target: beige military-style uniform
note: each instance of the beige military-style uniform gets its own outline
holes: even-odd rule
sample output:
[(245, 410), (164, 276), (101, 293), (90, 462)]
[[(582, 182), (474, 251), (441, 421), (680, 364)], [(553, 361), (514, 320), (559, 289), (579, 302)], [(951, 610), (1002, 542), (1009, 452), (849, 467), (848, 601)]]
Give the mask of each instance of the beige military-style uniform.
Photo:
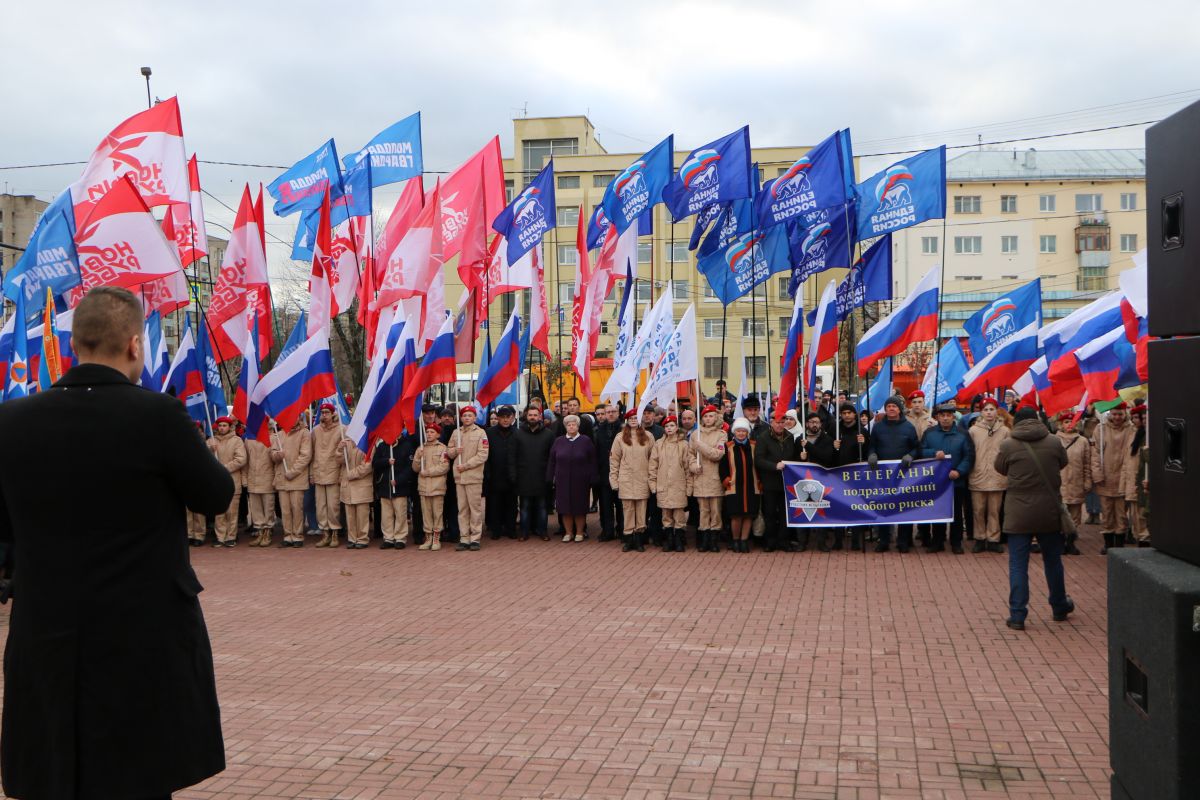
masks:
[(457, 450), (452, 468), (457, 489), (460, 542), (477, 543), (481, 541), (484, 516), (483, 510), (482, 485), (485, 465), (489, 452), (489, 445), (485, 430), (474, 423), (468, 427), (459, 427), (452, 433), (450, 441), (451, 447)]
[(1076, 431), (1068, 432), (1060, 429), (1056, 434), (1068, 457), (1067, 465), (1061, 469), (1061, 498), (1077, 528), (1082, 524), (1082, 511), (1086, 497), (1092, 486), (1091, 469), (1091, 450), (1088, 440)]
[(247, 465), (243, 472), (248, 493), (248, 510), (251, 527), (261, 532), (272, 530), (276, 522), (274, 481), (275, 473), (275, 465), (271, 459), (270, 448), (256, 439), (246, 439)]
[(1126, 420), (1120, 427), (1116, 426), (1106, 419), (1093, 430), (1091, 454), (1091, 471), (1094, 490), (1100, 501), (1102, 535), (1123, 534), (1129, 525), (1125, 483), (1134, 432), (1132, 425)]
[(311, 481), (315, 489), (315, 501), (318, 526), (323, 533), (341, 531), (341, 509), (340, 494), (341, 472), (344, 466), (344, 458), (337, 450), (338, 443), (344, 434), (340, 423), (327, 427), (322, 423), (312, 430), (312, 460), (310, 468)]
[(214, 528), (218, 544), (235, 541), (237, 536), (237, 522), (243, 478), (242, 473), (247, 463), (247, 455), (244, 441), (234, 433), (223, 435), (215, 435), (208, 439), (208, 444), (220, 463), (230, 472), (234, 483), (234, 493), (229, 507), (223, 512), (217, 515), (214, 520)]
[(282, 457), (277, 462), (273, 455), (272, 459), (275, 463), (274, 485), (278, 496), (284, 531), (284, 542), (303, 542), (305, 518), (303, 503), (305, 493), (309, 485), (309, 472), (312, 456), (312, 441), (308, 429), (302, 428), (286, 433), (273, 433), (272, 438), (272, 453)]
[(686, 526), (688, 498), (691, 494), (696, 458), (687, 441), (681, 434), (677, 433), (672, 437), (664, 436), (656, 442), (651, 449), (648, 475), (650, 491), (656, 495), (657, 503), (662, 513), (662, 525), (664, 529), (682, 529)]
[(449, 462), (446, 446), (437, 440), (430, 440), (418, 448), (413, 461), (414, 469), (417, 474), (418, 492), (421, 504), (422, 517), (427, 544), (430, 536), (441, 533), (444, 527), (443, 512)]
[(727, 450), (727, 436), (719, 426), (708, 428), (702, 426), (690, 436), (691, 447), (699, 457), (700, 470), (693, 478), (693, 494), (696, 498), (700, 513), (699, 530), (706, 531), (720, 530), (722, 526), (721, 512), (722, 500), (725, 492), (719, 473), (719, 465)]
[(968, 476), (968, 487), (971, 492), (975, 539), (992, 543), (1000, 543), (1000, 526), (999, 517), (1008, 478), (995, 470), (994, 463), (1001, 444), (1010, 436), (1010, 430), (999, 418), (989, 427), (980, 416), (968, 430), (975, 450), (974, 465)]
[(353, 443), (343, 440), (344, 459), (349, 465), (341, 470), (340, 497), (345, 509), (348, 544), (366, 546), (369, 540), (371, 521), (370, 511), (374, 493), (373, 486), (373, 469), (369, 460)]
[[(638, 432), (626, 429), (615, 438), (610, 454), (609, 482), (612, 488), (617, 491), (622, 501), (625, 535), (631, 535), (645, 530), (649, 490), (649, 461), (655, 438), (647, 432), (639, 430), (646, 440), (639, 444)], [(629, 433), (629, 444), (625, 443), (625, 434)]]

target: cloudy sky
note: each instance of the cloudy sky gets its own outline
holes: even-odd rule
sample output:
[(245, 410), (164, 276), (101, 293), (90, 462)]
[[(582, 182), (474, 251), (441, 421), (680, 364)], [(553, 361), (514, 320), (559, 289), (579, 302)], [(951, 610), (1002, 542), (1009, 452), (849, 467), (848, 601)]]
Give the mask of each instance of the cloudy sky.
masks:
[[(1028, 137), (1154, 120), (1200, 97), (1200, 4), (1186, 1), (1058, 3), (866, 2), (662, 2), (548, 3), (506, 2), (407, 3), (364, 0), (353, 4), (240, 2), (11, 3), (5, 10), (4, 85), (0, 131), (0, 167), (86, 159), (106, 131), (145, 105), (144, 65), (153, 67), (152, 90), (157, 97), (179, 96), (188, 148), (207, 160), (289, 165), (332, 135), (343, 153), (356, 149), (380, 129), (417, 109), (423, 112), (425, 168), (450, 170), (495, 133), (511, 154), (513, 116), (589, 115), (609, 152), (640, 152), (673, 131), (679, 148), (696, 146), (749, 122), (755, 146), (812, 144), (839, 127), (850, 126), (859, 155)], [(78, 175), (79, 167), (0, 170), (0, 190), (50, 198)], [(269, 183), (278, 170), (201, 166), (205, 188), (235, 206), (244, 181)], [(1142, 146), (1142, 126), (1039, 141), (1038, 148)], [(269, 220), (269, 232), (290, 242), (295, 217)], [(208, 201), (205, 215), (227, 226), (233, 215)], [(269, 246), (274, 268), (283, 265), (285, 247)], [(866, 162), (874, 170), (889, 159)]]

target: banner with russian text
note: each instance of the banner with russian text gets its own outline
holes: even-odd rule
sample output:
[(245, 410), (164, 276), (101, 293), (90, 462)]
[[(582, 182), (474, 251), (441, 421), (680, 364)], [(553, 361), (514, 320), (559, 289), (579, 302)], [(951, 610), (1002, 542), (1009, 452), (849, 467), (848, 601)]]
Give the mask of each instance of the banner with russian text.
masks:
[(785, 462), (784, 471), (785, 498), (787, 505), (787, 526), (792, 527), (855, 526), (950, 522), (953, 517), (953, 482), (949, 476), (954, 461), (947, 459), (918, 459), (904, 469), (898, 460), (879, 461), (874, 470), (866, 462), (828, 469), (806, 462)]

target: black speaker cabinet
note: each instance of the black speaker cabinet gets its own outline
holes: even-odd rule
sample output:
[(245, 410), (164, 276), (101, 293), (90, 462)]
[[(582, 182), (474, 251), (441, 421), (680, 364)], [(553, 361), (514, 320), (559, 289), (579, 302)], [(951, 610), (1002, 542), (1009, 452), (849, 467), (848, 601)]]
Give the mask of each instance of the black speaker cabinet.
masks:
[(1150, 342), (1148, 348), (1151, 374), (1156, 376), (1147, 423), (1146, 443), (1149, 447), (1149, 523), (1153, 544), (1160, 551), (1200, 566), (1200, 419), (1200, 338), (1178, 338)]
[(1110, 710), (1110, 762), (1113, 772), (1113, 797), (1134, 800), (1193, 800), (1200, 797), (1200, 568), (1152, 549), (1110, 549), (1108, 559), (1109, 702)]
[(1200, 290), (1200, 152), (1196, 149), (1200, 138), (1200, 101), (1181, 110), (1146, 130), (1148, 301), (1152, 312), (1149, 316), (1150, 334), (1157, 336), (1200, 335), (1200, 305), (1195, 299)]

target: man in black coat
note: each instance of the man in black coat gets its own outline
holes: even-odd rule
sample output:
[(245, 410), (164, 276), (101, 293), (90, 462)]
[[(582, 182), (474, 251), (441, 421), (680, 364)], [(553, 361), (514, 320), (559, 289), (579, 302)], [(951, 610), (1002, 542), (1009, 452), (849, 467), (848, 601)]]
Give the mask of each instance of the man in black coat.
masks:
[[(211, 648), (197, 595), (203, 589), (190, 565), (184, 511), (211, 515), (226, 510), (234, 494), (233, 480), (200, 439), (183, 405), (173, 397), (136, 386), (143, 364), (142, 306), (130, 291), (103, 286), (91, 290), (75, 310), (72, 341), (79, 362), (50, 390), (0, 406), (0, 438), (7, 453), (23, 455), (0, 459), (0, 540), (12, 541), (17, 555), (10, 626), (4, 662), (4, 706), (0, 758), (4, 792), (17, 798), (107, 798), (135, 800), (165, 796), (223, 771), (225, 764)], [(60, 481), (65, 452), (82, 480)]]
[[(811, 463), (823, 467), (834, 467), (836, 455), (832, 437), (825, 431), (821, 415), (816, 412), (809, 412), (806, 417), (804, 438), (795, 441), (797, 460)], [(819, 552), (828, 552), (831, 528), (823, 527), (807, 528), (803, 527), (798, 529), (798, 550), (802, 552), (806, 550), (810, 533), (815, 535)]]
[[(418, 443), (417, 437), (409, 434), (402, 434), (393, 444), (377, 443), (372, 458), (375, 496), (380, 505), (381, 531), (383, 538), (380, 549), (404, 549), (409, 530), (408, 517), (408, 499), (415, 489), (415, 475), (413, 459)], [(382, 524), (385, 518), (390, 524), (385, 531)], [(414, 524), (414, 536), (418, 533)]]
[(526, 407), (524, 426), (518, 429), (514, 435), (516, 462), (519, 466), (516, 477), (516, 493), (519, 497), (521, 529), (519, 539), (523, 541), (532, 533), (547, 541), (549, 537), (547, 527), (548, 490), (545, 478), (551, 449), (555, 440), (554, 432), (544, 427), (541, 409), (532, 404)]
[[(866, 461), (869, 454), (869, 441), (861, 423), (860, 416), (853, 405), (847, 402), (839, 405), (839, 420), (833, 436), (835, 453), (832, 466), (845, 466)], [(862, 526), (854, 526), (849, 528), (851, 536), (851, 549), (862, 550)], [(842, 550), (845, 528), (832, 529), (833, 535), (832, 550)]]
[(516, 481), (517, 477), (515, 410), (511, 405), (504, 405), (497, 410), (497, 425), (486, 430), (489, 448), (488, 459), (484, 466), (483, 494), (486, 498), (486, 520), (492, 540), (503, 537), (515, 538), (517, 507)]
[(762, 492), (762, 510), (764, 521), (764, 551), (769, 552), (787, 547), (785, 492), (782, 476), (783, 462), (796, 460), (795, 441), (790, 432), (784, 427), (781, 419), (772, 419), (768, 430), (755, 440), (755, 464)]
[(609, 483), (609, 460), (614, 440), (621, 433), (622, 423), (618, 407), (614, 404), (602, 403), (597, 409), (598, 423), (595, 430), (595, 438), (597, 473), (594, 489), (598, 500), (601, 531), (599, 541), (613, 541), (623, 530), (623, 506), (616, 492)]

